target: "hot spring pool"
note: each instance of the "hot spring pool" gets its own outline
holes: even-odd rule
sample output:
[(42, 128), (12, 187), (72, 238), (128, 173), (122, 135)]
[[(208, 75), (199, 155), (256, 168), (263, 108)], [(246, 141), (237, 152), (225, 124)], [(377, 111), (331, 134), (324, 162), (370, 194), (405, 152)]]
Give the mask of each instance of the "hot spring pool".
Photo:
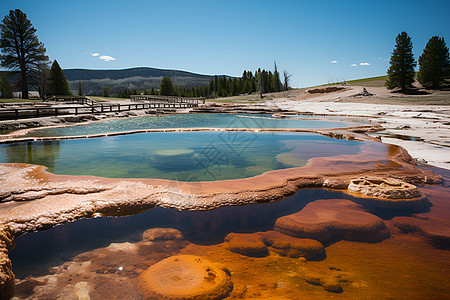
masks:
[(256, 176), (268, 171), (280, 169), (304, 166), (310, 158), (359, 153), (364, 142), (335, 139), (312, 133), (287, 133), (206, 131), (208, 132), (157, 132), (105, 137), (89, 139), (40, 141), (0, 145), (0, 163), (26, 163), (46, 166), (50, 172), (57, 174), (72, 175), (89, 175), (112, 178), (154, 178), (187, 181), (204, 181), (234, 179)]
[(257, 114), (253, 115), (243, 114), (232, 114), (220, 113), (218, 114), (193, 113), (189, 114), (178, 114), (157, 116), (141, 117), (137, 117), (122, 119), (114, 119), (102, 122), (96, 122), (85, 125), (56, 128), (38, 129), (29, 132), (26, 136), (40, 137), (63, 136), (72, 136), (97, 134), (145, 129), (176, 128), (280, 128), (302, 128), (309, 129), (313, 128), (317, 129), (326, 128), (342, 128), (351, 126), (355, 126), (356, 123), (350, 122), (339, 122), (340, 118), (326, 120), (310, 119), (312, 116), (294, 116), (284, 119), (276, 119), (269, 115)]

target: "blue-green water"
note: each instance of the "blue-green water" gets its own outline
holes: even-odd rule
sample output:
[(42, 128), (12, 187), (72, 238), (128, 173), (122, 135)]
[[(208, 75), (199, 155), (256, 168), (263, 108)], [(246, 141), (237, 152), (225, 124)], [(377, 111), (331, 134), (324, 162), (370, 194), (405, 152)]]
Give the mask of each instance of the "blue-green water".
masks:
[(224, 132), (209, 131), (205, 132), (175, 132), (171, 133), (157, 132), (88, 139), (45, 141), (0, 145), (0, 163), (28, 163), (47, 166), (50, 172), (69, 175), (89, 175), (113, 178), (155, 178), (188, 181), (207, 181), (243, 178), (255, 176), (272, 170), (303, 166), (310, 158), (359, 153), (362, 142), (355, 141), (339, 140), (311, 133), (266, 133), (244, 132)]
[(268, 115), (223, 114), (174, 114), (171, 115), (140, 117), (121, 119), (115, 119), (103, 122), (97, 122), (86, 125), (59, 128), (39, 129), (29, 132), (27, 136), (39, 137), (44, 136), (71, 136), (97, 134), (144, 129), (177, 128), (261, 128), (329, 128), (341, 128), (350, 126), (355, 124), (347, 122), (342, 122), (322, 120), (298, 119), (276, 119)]

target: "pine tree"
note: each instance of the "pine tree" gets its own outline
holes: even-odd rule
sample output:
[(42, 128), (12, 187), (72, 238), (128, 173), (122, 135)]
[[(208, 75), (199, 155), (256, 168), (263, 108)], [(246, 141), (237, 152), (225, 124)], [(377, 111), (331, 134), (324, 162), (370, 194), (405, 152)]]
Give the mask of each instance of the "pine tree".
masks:
[(78, 84), (78, 96), (83, 96), (83, 93), (81, 81), (79, 81)]
[(105, 97), (109, 97), (110, 95), (110, 87), (108, 86), (104, 87), (102, 89), (102, 96)]
[(437, 36), (433, 36), (428, 42), (422, 54), (419, 58), (418, 62), (420, 67), (418, 74), (418, 80), (423, 87), (435, 89), (440, 87), (444, 80), (450, 76), (450, 67), (449, 50), (446, 46), (444, 38), (440, 38)]
[(173, 95), (174, 91), (173, 85), (172, 81), (170, 77), (163, 77), (160, 84), (160, 95), (168, 96)]
[(50, 93), (53, 95), (71, 95), (67, 79), (66, 78), (63, 71), (57, 61), (55, 59), (51, 67), (50, 74)]
[(414, 67), (415, 69), (416, 63), (412, 51), (413, 46), (410, 38), (406, 32), (401, 32), (396, 38), (396, 44), (391, 57), (389, 70), (388, 68), (387, 73), (389, 77), (385, 84), (388, 89), (400, 88), (403, 92), (408, 88), (412, 87), (412, 83), (414, 82), (415, 72)]
[(273, 89), (276, 93), (277, 92), (281, 91), (281, 84), (280, 77), (279, 73), (277, 69), (277, 65), (275, 61), (274, 60), (274, 65), (273, 82)]
[(1, 66), (14, 71), (20, 70), (20, 82), (22, 94), (22, 98), (28, 99), (28, 85), (33, 76), (38, 70), (40, 63), (48, 61), (48, 57), (45, 55), (46, 51), (44, 45), (40, 42), (35, 34), (36, 30), (23, 12), (18, 9), (10, 11), (8, 15), (4, 17), (3, 21), (0, 25), (1, 32), (0, 45), (3, 54), (0, 56)]
[(37, 88), (41, 98), (45, 100), (46, 99), (49, 92), (50, 84), (50, 68), (47, 62), (41, 62), (38, 67), (34, 77), (32, 81)]

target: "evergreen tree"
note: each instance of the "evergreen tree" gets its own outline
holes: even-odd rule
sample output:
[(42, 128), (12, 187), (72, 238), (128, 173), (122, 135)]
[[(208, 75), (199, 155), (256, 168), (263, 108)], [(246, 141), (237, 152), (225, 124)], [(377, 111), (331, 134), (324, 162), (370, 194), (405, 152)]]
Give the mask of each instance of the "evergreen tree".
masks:
[(396, 38), (396, 44), (391, 57), (389, 70), (388, 68), (387, 73), (389, 77), (385, 84), (388, 89), (400, 88), (403, 92), (408, 88), (412, 87), (412, 83), (414, 82), (415, 72), (414, 67), (415, 69), (416, 63), (412, 51), (413, 46), (410, 38), (406, 32), (401, 32)]
[(109, 97), (110, 95), (110, 87), (108, 86), (104, 87), (102, 89), (102, 96), (105, 97)]
[(50, 69), (47, 62), (41, 62), (38, 67), (37, 71), (33, 79), (34, 82), (42, 99), (46, 99), (49, 92), (50, 86)]
[(258, 73), (258, 90), (260, 99), (262, 99), (263, 95), (262, 97), (263, 91), (263, 83), (261, 70), (259, 68)]
[(7, 77), (7, 75), (8, 74), (4, 73), (0, 75), (0, 90), (2, 93), (2, 97), (5, 98), (9, 99), (12, 98), (12, 88), (10, 83)]
[(23, 12), (18, 9), (10, 10), (9, 14), (5, 16), (0, 26), (1, 31), (0, 46), (3, 54), (0, 56), (1, 66), (14, 71), (20, 70), (20, 78), (19, 82), (21, 86), (22, 96), (23, 99), (28, 99), (28, 86), (33, 74), (37, 72), (40, 63), (48, 61), (48, 57), (45, 55), (46, 51), (44, 45), (40, 42), (35, 34), (36, 30)]
[(78, 84), (78, 96), (83, 96), (83, 93), (81, 81), (79, 81)]
[(444, 38), (440, 38), (437, 36), (433, 36), (428, 42), (422, 54), (419, 58), (418, 62), (420, 67), (418, 74), (418, 80), (424, 88), (439, 88), (444, 81), (444, 79), (450, 77), (450, 67), (449, 50), (446, 46)]
[(214, 87), (215, 95), (219, 94), (218, 93), (218, 88), (219, 90), (218, 83), (218, 77), (219, 76), (215, 75), (214, 80)]
[(211, 92), (215, 91), (214, 85), (214, 81), (212, 78), (209, 85), (209, 88)]
[(53, 95), (71, 95), (67, 79), (66, 78), (63, 71), (57, 61), (55, 59), (51, 67), (50, 74), (50, 93)]
[(172, 81), (170, 77), (163, 77), (160, 84), (160, 95), (168, 96), (173, 95), (174, 90)]
[(281, 84), (280, 77), (279, 73), (277, 69), (277, 65), (275, 61), (274, 60), (274, 65), (273, 82), (273, 89), (276, 93), (277, 92), (281, 91)]

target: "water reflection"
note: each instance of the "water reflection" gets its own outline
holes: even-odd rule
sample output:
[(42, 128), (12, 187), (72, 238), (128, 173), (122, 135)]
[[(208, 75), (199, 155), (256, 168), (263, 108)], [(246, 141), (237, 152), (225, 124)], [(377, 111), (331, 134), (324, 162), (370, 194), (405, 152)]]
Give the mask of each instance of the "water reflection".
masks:
[(32, 274), (36, 275), (45, 273), (49, 267), (59, 264), (70, 259), (80, 253), (107, 246), (111, 243), (120, 242), (136, 242), (142, 238), (142, 232), (150, 228), (161, 227), (175, 228), (181, 231), (188, 241), (198, 244), (214, 244), (223, 242), (225, 236), (231, 232), (252, 232), (269, 230), (273, 229), (276, 219), (282, 216), (294, 213), (300, 210), (309, 202), (319, 199), (346, 198), (346, 194), (320, 189), (305, 189), (298, 192), (294, 195), (280, 201), (263, 204), (253, 204), (242, 206), (228, 206), (206, 211), (179, 211), (175, 209), (155, 208), (136, 215), (120, 217), (106, 217), (80, 220), (44, 231), (33, 233), (29, 233), (16, 239), (16, 246), (10, 254), (16, 276), (20, 279)]
[(58, 139), (54, 141), (30, 142), (19, 144), (10, 144), (10, 145), (1, 147), (2, 151), (0, 154), (0, 161), (4, 162), (15, 163), (24, 163), (42, 165), (48, 167), (49, 171), (52, 172), (55, 170), (55, 161), (60, 158), (61, 143)]

